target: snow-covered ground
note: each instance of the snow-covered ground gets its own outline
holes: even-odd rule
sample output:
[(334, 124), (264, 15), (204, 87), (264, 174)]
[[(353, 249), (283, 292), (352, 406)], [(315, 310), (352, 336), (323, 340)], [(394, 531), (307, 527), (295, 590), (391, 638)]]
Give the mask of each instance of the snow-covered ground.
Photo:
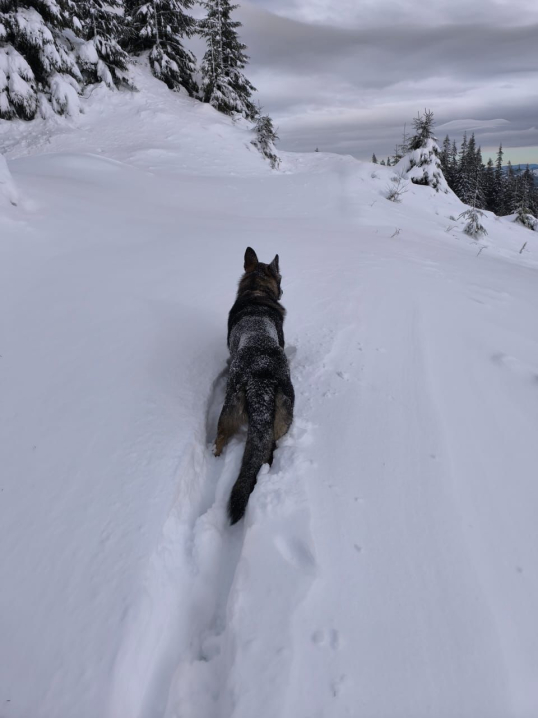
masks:
[[(461, 232), (461, 204), (455, 197), (412, 185), (399, 205), (384, 199), (392, 170), (330, 154), (284, 155), (281, 171), (272, 171), (251, 145), (248, 130), (200, 104), (172, 93), (138, 69), (140, 93), (90, 97), (80, 121), (0, 126), (0, 140), (17, 188), (18, 204), (0, 203), (0, 453), (0, 714), (1, 718), (533, 718), (538, 715), (538, 321), (538, 234), (487, 214), (488, 236), (477, 244)], [(247, 244), (265, 261), (280, 253), (289, 355), (297, 397), (295, 422), (250, 499), (246, 520), (232, 529), (226, 523), (225, 504), (242, 456), (241, 436), (216, 460), (210, 450), (225, 383), (227, 319)]]

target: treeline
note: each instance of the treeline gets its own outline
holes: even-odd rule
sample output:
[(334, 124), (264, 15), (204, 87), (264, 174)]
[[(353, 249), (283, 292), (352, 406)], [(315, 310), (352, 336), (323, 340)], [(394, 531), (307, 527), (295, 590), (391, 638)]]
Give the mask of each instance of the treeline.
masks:
[[(523, 170), (521, 166), (513, 167), (510, 160), (504, 168), (503, 161), (504, 152), (501, 145), (498, 150), (495, 163), (490, 157), (484, 165), (481, 148), (476, 143), (474, 133), (468, 138), (466, 132), (458, 150), (456, 142), (447, 135), (440, 149), (433, 134), (434, 122), (433, 112), (426, 110), (423, 115), (419, 115), (414, 121), (415, 134), (410, 138), (404, 127), (402, 140), (395, 148), (394, 154), (378, 164), (395, 167), (404, 157), (417, 149), (418, 139), (431, 140), (430, 151), (433, 156), (432, 162), (437, 160), (449, 188), (465, 203), (476, 209), (486, 209), (500, 216), (515, 214), (518, 221), (531, 229), (538, 226), (538, 187), (533, 173), (528, 164)], [(378, 163), (377, 157), (373, 153), (372, 162)], [(435, 186), (432, 182), (428, 181), (430, 185)]]
[[(134, 88), (129, 72), (130, 56), (146, 52), (154, 75), (175, 91), (181, 90), (227, 114), (238, 113), (253, 121), (261, 115), (251, 98), (255, 89), (243, 72), (249, 58), (236, 30), (242, 25), (231, 16), (236, 7), (227, 0), (205, 0), (200, 2), (205, 12), (201, 21), (190, 15), (194, 0), (54, 0), (0, 0), (0, 118), (31, 120), (38, 116), (46, 117), (52, 113), (75, 114), (79, 109), (79, 98), (86, 86), (102, 81), (111, 88)], [(206, 40), (206, 51), (200, 62), (184, 45), (184, 40), (197, 34)]]
[(506, 168), (503, 167), (503, 150), (501, 145), (498, 150), (495, 163), (490, 157), (484, 165), (480, 146), (476, 145), (474, 133), (468, 139), (465, 133), (458, 151), (456, 143), (446, 136), (439, 154), (442, 169), (449, 186), (462, 201), (479, 209), (486, 209), (498, 215), (538, 215), (538, 190), (533, 173), (527, 165), (523, 170), (521, 166), (514, 168), (509, 160)]

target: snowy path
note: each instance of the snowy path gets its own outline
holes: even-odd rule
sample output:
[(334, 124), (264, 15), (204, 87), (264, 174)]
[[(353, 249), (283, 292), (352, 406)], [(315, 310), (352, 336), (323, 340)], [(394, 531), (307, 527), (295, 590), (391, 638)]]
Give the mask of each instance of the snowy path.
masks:
[[(245, 132), (204, 108), (203, 127), (195, 104), (156, 92), (153, 121), (150, 106), (139, 107), (129, 133), (132, 97), (114, 125), (105, 113), (89, 113), (78, 131), (49, 137), (49, 153), (9, 161), (23, 204), (0, 213), (1, 402), (0, 561), (0, 717), (12, 718), (534, 718), (538, 713), (538, 596), (536, 467), (538, 463), (538, 277), (536, 249), (526, 231), (489, 217), (487, 250), (482, 252), (457, 230), (446, 231), (460, 203), (416, 187), (396, 206), (382, 198), (389, 171), (331, 155), (286, 155), (282, 173), (271, 173), (249, 149)], [(281, 256), (288, 350), (297, 397), (296, 419), (251, 498), (245, 523), (229, 529), (224, 506), (241, 460), (243, 437), (236, 438), (219, 460), (210, 453), (224, 386), (226, 321), (247, 244), (263, 258)], [(81, 132), (89, 155), (79, 150)]]

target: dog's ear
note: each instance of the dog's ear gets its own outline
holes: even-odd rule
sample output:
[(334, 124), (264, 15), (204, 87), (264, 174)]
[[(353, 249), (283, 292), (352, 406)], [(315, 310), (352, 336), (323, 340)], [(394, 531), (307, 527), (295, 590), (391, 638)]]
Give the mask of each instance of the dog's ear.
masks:
[(258, 259), (256, 253), (251, 247), (247, 247), (245, 254), (244, 263), (244, 268), (245, 272), (250, 272), (256, 269), (258, 263)]
[(279, 255), (277, 254), (269, 266), (270, 268), (278, 278), (279, 274), (280, 276), (279, 267)]

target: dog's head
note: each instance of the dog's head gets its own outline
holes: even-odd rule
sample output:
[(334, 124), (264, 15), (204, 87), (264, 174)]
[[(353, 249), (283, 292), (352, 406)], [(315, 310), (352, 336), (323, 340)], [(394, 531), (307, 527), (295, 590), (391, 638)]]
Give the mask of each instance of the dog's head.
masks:
[(280, 299), (282, 295), (281, 282), (281, 277), (279, 269), (279, 258), (278, 253), (270, 264), (266, 264), (259, 262), (256, 254), (252, 248), (248, 247), (245, 253), (244, 264), (245, 273), (241, 279), (239, 287), (239, 292), (248, 291), (258, 291), (270, 294), (276, 299)]

